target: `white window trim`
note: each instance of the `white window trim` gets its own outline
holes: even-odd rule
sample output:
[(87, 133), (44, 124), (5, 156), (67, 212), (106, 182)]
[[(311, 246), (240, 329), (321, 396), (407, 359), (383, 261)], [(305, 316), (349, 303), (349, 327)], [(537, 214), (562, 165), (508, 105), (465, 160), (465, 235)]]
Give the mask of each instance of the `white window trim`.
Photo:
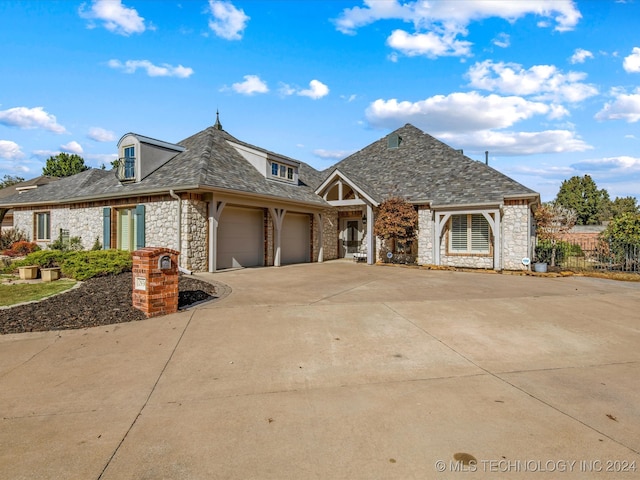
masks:
[[(285, 182), (290, 183), (297, 183), (298, 177), (298, 168), (292, 165), (291, 165), (273, 160), (269, 160), (269, 165), (268, 172), (269, 174), (268, 178)], [(274, 167), (276, 165), (278, 173), (276, 174), (273, 173)], [(289, 172), (291, 169), (291, 178), (289, 178)]]
[[(476, 213), (467, 213), (465, 214), (453, 214), (449, 219), (448, 245), (447, 252), (448, 255), (490, 255), (492, 251), (492, 243), (491, 226), (487, 220), (482, 214)], [(466, 216), (467, 218), (466, 249), (453, 249), (453, 225), (454, 217), (458, 217), (461, 216)], [(473, 216), (479, 216), (487, 227), (488, 233), (488, 247), (485, 249), (473, 249)]]

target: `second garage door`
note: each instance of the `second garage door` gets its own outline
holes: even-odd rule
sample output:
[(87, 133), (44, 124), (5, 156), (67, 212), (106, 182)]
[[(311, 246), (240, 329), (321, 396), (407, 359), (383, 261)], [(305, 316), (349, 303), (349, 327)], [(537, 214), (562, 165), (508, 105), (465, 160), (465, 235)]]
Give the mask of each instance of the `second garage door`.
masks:
[(264, 231), (263, 210), (233, 207), (225, 207), (220, 218), (218, 230), (217, 261), (217, 268), (222, 269), (236, 267), (264, 266)]
[(282, 230), (281, 242), (282, 250), (282, 264), (305, 263), (310, 261), (310, 219), (309, 215), (287, 213), (284, 218)]

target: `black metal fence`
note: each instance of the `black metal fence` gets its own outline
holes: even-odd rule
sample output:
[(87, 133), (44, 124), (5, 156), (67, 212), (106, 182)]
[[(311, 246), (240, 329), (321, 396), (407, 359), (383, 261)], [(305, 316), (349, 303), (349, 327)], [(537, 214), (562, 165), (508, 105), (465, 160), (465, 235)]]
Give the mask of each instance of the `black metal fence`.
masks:
[[(555, 265), (563, 269), (575, 270), (606, 271), (613, 271), (635, 273), (640, 273), (640, 245), (593, 238), (575, 243), (563, 241), (557, 242), (555, 246)], [(536, 261), (551, 264), (554, 251), (553, 245), (548, 242), (538, 242), (536, 249)]]

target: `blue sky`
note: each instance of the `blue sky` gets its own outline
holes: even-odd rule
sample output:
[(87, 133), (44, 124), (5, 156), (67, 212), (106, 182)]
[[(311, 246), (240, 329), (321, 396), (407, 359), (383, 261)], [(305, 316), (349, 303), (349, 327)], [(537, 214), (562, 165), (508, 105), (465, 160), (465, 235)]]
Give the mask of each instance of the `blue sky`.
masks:
[(62, 151), (81, 154), (89, 166), (98, 167), (115, 159), (117, 140), (128, 131), (175, 143), (213, 124), (218, 109), (224, 129), (240, 140), (301, 160), (321, 170), (409, 122), (480, 162), (488, 150), (490, 165), (540, 193), (544, 201), (553, 199), (562, 180), (589, 173), (613, 197), (630, 195), (640, 198), (640, 4), (636, 1), (501, 0), (397, 1), (393, 0), (359, 1), (173, 0), (0, 1), (0, 174), (30, 178), (40, 175), (47, 157)]

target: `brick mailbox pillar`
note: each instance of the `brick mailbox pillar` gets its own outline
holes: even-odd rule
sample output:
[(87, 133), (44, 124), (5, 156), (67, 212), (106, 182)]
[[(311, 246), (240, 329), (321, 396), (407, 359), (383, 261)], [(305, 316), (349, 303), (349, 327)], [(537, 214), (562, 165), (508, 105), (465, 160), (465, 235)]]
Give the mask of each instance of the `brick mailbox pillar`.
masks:
[(178, 258), (179, 252), (166, 248), (146, 247), (132, 252), (133, 265), (132, 269), (133, 279), (133, 291), (132, 296), (133, 306), (143, 312), (147, 318), (155, 316), (178, 312)]

